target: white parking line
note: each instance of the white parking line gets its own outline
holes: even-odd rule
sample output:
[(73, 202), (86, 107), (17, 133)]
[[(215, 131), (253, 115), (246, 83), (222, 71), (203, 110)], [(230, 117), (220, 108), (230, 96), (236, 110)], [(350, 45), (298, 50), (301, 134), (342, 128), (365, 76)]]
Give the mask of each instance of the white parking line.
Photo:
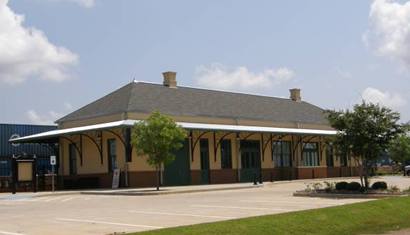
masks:
[(221, 216), (205, 215), (192, 214), (178, 213), (159, 212), (143, 211), (135, 211), (133, 210), (128, 212), (133, 213), (144, 214), (161, 215), (178, 216), (195, 217), (207, 218), (222, 219), (235, 219), (236, 217)]
[(51, 197), (46, 200), (44, 200), (44, 202), (48, 202), (55, 201), (61, 199), (61, 197)]
[(77, 197), (70, 197), (66, 198), (60, 201), (62, 202), (66, 202), (74, 199)]
[(209, 205), (190, 205), (193, 207), (210, 208), (215, 208), (230, 209), (234, 209), (251, 210), (264, 210), (281, 211), (290, 211), (286, 209), (274, 208), (270, 208), (252, 207), (243, 207), (231, 206), (227, 206)]
[(9, 232), (5, 231), (0, 231), (0, 234), (5, 235), (24, 235), (20, 233)]
[(277, 203), (284, 204), (297, 204), (310, 205), (314, 204), (315, 205), (343, 205), (346, 203), (342, 202), (318, 202), (320, 201), (312, 202), (306, 201), (306, 202), (288, 201), (281, 201), (273, 200), (269, 201), (261, 200), (240, 200), (240, 202), (244, 202), (253, 203), (251, 202), (260, 203), (266, 203), (273, 204)]
[(57, 221), (73, 222), (84, 223), (99, 224), (114, 225), (118, 226), (137, 227), (146, 228), (159, 229), (164, 227), (145, 225), (132, 224), (122, 223), (118, 223), (106, 221), (87, 220), (83, 219), (79, 219), (63, 218), (56, 218)]

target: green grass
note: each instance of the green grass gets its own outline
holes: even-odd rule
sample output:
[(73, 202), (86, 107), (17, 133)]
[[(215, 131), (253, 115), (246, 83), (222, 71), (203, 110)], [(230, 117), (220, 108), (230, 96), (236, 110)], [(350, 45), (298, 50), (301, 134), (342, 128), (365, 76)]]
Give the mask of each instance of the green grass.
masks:
[(384, 199), (380, 200), (333, 207), (295, 212), (233, 220), (211, 223), (156, 230), (139, 233), (138, 234), (146, 235), (150, 234), (154, 235), (191, 234), (230, 234), (234, 235), (243, 234), (325, 234), (364, 234), (379, 233), (406, 228), (410, 228), (410, 197), (405, 197)]

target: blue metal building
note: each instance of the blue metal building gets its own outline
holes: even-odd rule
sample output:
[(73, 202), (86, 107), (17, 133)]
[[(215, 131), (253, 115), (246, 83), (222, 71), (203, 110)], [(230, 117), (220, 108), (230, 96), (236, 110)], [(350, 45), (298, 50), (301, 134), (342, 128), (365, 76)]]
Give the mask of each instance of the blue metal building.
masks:
[(58, 126), (41, 125), (19, 124), (0, 124), (0, 177), (10, 177), (11, 173), (11, 159), (13, 155), (18, 156), (24, 155), (31, 156), (35, 155), (37, 158), (37, 172), (44, 172), (50, 169), (49, 162), (49, 156), (57, 154), (55, 152), (58, 146), (53, 144), (13, 144), (9, 143), (9, 139), (18, 137), (23, 136), (35, 134), (56, 129)]

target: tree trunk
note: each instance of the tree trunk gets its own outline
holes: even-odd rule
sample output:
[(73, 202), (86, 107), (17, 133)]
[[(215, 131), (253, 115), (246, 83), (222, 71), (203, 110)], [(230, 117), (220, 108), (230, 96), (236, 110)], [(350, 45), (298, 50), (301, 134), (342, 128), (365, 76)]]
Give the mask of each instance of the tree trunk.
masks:
[(158, 164), (156, 168), (157, 172), (157, 185), (156, 190), (159, 191), (161, 177), (160, 173), (161, 175), (161, 170), (159, 165)]
[(366, 191), (369, 187), (368, 172), (368, 164), (367, 160), (364, 160), (364, 165), (363, 163), (365, 171), (364, 172), (364, 180)]
[(361, 185), (363, 188), (365, 184), (364, 183), (363, 171), (364, 171), (363, 167), (363, 163), (364, 162), (360, 163), (359, 159), (355, 158), (356, 162), (359, 167), (360, 171), (359, 169), (359, 174)]

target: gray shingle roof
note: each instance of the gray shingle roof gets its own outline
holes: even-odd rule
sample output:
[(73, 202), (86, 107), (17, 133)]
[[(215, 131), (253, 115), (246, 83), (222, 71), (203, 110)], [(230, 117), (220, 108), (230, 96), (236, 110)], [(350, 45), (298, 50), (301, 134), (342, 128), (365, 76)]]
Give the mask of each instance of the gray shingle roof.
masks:
[(57, 123), (98, 117), (113, 114), (118, 114), (126, 112), (150, 113), (156, 110), (167, 115), (212, 117), (240, 119), (259, 120), (277, 122), (293, 122), (328, 125), (322, 109), (306, 102), (296, 102), (289, 99), (254, 95), (210, 90), (185, 87), (169, 88), (159, 84), (155, 84), (140, 82), (132, 82), (105, 96), (77, 110), (58, 120)]

